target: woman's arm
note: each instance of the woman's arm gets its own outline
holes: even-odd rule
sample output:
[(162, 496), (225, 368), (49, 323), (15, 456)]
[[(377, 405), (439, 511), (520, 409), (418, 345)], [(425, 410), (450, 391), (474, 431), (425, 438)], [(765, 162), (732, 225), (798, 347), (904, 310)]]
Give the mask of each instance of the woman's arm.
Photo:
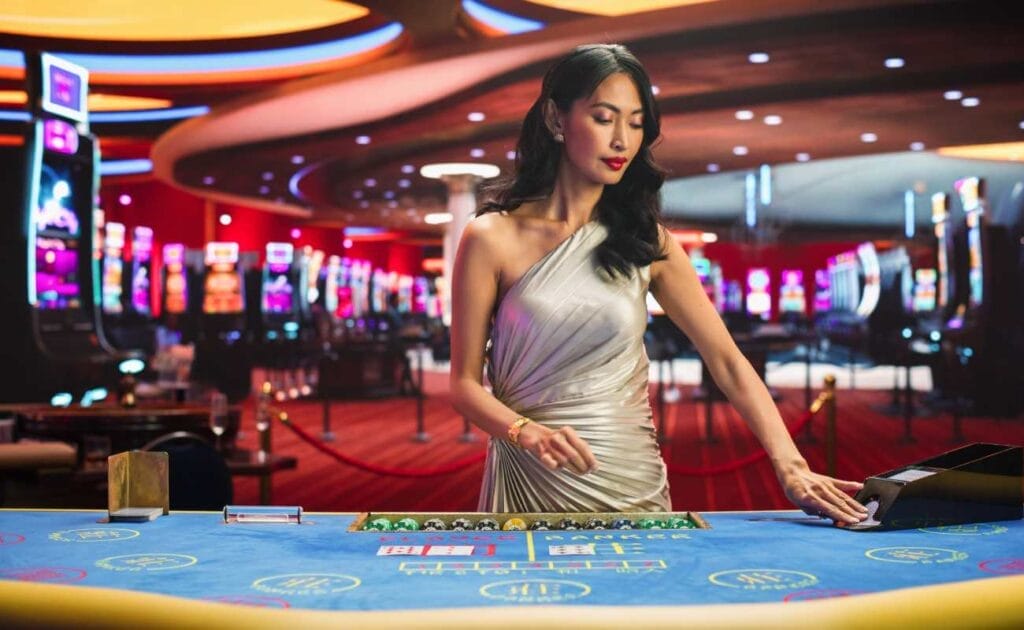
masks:
[[(496, 439), (507, 439), (508, 429), (520, 415), (499, 401), (482, 386), (482, 379), (485, 347), (492, 315), (496, 305), (501, 267), (498, 252), (503, 251), (508, 234), (501, 234), (503, 226), (497, 225), (500, 218), (493, 215), (485, 215), (470, 222), (463, 233), (454, 264), (451, 292), (452, 302), (450, 389), (454, 409)], [(518, 444), (533, 453), (547, 468), (554, 469), (565, 466), (580, 474), (596, 469), (597, 462), (586, 443), (569, 427), (553, 430), (532, 422), (523, 426), (518, 437)]]
[(857, 523), (867, 515), (864, 508), (845, 493), (861, 488), (861, 483), (833, 479), (812, 472), (796, 447), (766, 387), (734, 342), (720, 317), (707, 297), (686, 253), (666, 229), (662, 228), (662, 245), (668, 259), (654, 262), (651, 269), (651, 291), (670, 318), (694, 343), (715, 381), (745, 421), (767, 452), (777, 475), (789, 499), (807, 513), (827, 516), (837, 521)]

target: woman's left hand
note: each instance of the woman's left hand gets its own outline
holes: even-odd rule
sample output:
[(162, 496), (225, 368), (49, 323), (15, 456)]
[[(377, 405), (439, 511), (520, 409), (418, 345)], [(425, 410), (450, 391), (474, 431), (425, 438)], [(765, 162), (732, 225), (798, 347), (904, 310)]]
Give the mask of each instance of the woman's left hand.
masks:
[(776, 471), (788, 499), (806, 513), (811, 515), (830, 518), (838, 523), (855, 524), (867, 518), (867, 509), (848, 494), (860, 490), (864, 485), (858, 482), (835, 479), (812, 471), (804, 464), (790, 467), (785, 471)]

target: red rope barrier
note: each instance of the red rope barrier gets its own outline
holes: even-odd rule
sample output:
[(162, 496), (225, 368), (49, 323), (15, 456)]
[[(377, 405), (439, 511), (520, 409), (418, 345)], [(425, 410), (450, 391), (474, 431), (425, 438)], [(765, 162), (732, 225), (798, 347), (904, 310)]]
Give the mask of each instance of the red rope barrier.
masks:
[[(306, 431), (301, 427), (289, 421), (281, 421), (300, 438), (318, 450), (345, 464), (379, 475), (410, 478), (424, 478), (449, 474), (473, 465), (485, 459), (487, 453), (482, 453), (461, 459), (442, 466), (430, 469), (401, 469), (384, 467), (354, 459), (329, 446)], [(674, 474), (689, 476), (711, 476), (734, 471), (756, 462), (768, 456), (766, 451), (760, 449), (755, 452), (734, 461), (707, 467), (684, 467), (666, 461), (667, 470)], [(800, 432), (815, 415), (813, 411), (807, 411), (789, 430), (791, 435)]]
[(406, 469), (388, 468), (357, 460), (346, 455), (327, 445), (306, 431), (301, 427), (289, 421), (284, 421), (285, 426), (289, 427), (297, 436), (315, 448), (342, 463), (376, 474), (388, 476), (414, 478), (424, 478), (449, 474), (473, 465), (484, 460), (487, 453), (482, 453), (461, 459), (439, 467), (428, 469)]
[[(684, 467), (666, 461), (666, 467), (670, 473), (687, 476), (711, 476), (734, 471), (754, 463), (766, 457), (768, 453), (762, 449), (734, 461), (707, 467)], [(798, 433), (814, 416), (814, 412), (808, 410), (789, 431), (791, 435)]]

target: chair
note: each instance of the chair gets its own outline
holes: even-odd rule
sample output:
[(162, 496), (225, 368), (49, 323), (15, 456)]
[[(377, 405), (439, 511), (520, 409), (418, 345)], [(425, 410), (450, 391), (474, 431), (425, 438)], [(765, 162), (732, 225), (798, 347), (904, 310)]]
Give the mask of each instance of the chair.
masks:
[(191, 432), (179, 431), (155, 438), (140, 450), (167, 452), (169, 461), (169, 492), (170, 510), (219, 510), (233, 501), (233, 488), (231, 474), (223, 456), (201, 436)]

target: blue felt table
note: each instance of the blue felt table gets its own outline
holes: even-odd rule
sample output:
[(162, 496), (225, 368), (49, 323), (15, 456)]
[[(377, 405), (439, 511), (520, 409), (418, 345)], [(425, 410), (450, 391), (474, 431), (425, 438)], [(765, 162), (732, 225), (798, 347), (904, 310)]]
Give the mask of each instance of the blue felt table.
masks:
[(355, 514), (307, 514), (303, 525), (263, 524), (224, 524), (219, 513), (175, 513), (144, 524), (99, 524), (104, 512), (0, 510), (0, 578), (99, 587), (276, 607), (348, 610), (397, 610), (541, 604), (643, 606), (786, 601), (823, 598), (1024, 573), (1024, 522), (1016, 521), (890, 532), (860, 533), (845, 531), (795, 512), (704, 513), (709, 530), (534, 532), (441, 532), (379, 533), (346, 531)]

